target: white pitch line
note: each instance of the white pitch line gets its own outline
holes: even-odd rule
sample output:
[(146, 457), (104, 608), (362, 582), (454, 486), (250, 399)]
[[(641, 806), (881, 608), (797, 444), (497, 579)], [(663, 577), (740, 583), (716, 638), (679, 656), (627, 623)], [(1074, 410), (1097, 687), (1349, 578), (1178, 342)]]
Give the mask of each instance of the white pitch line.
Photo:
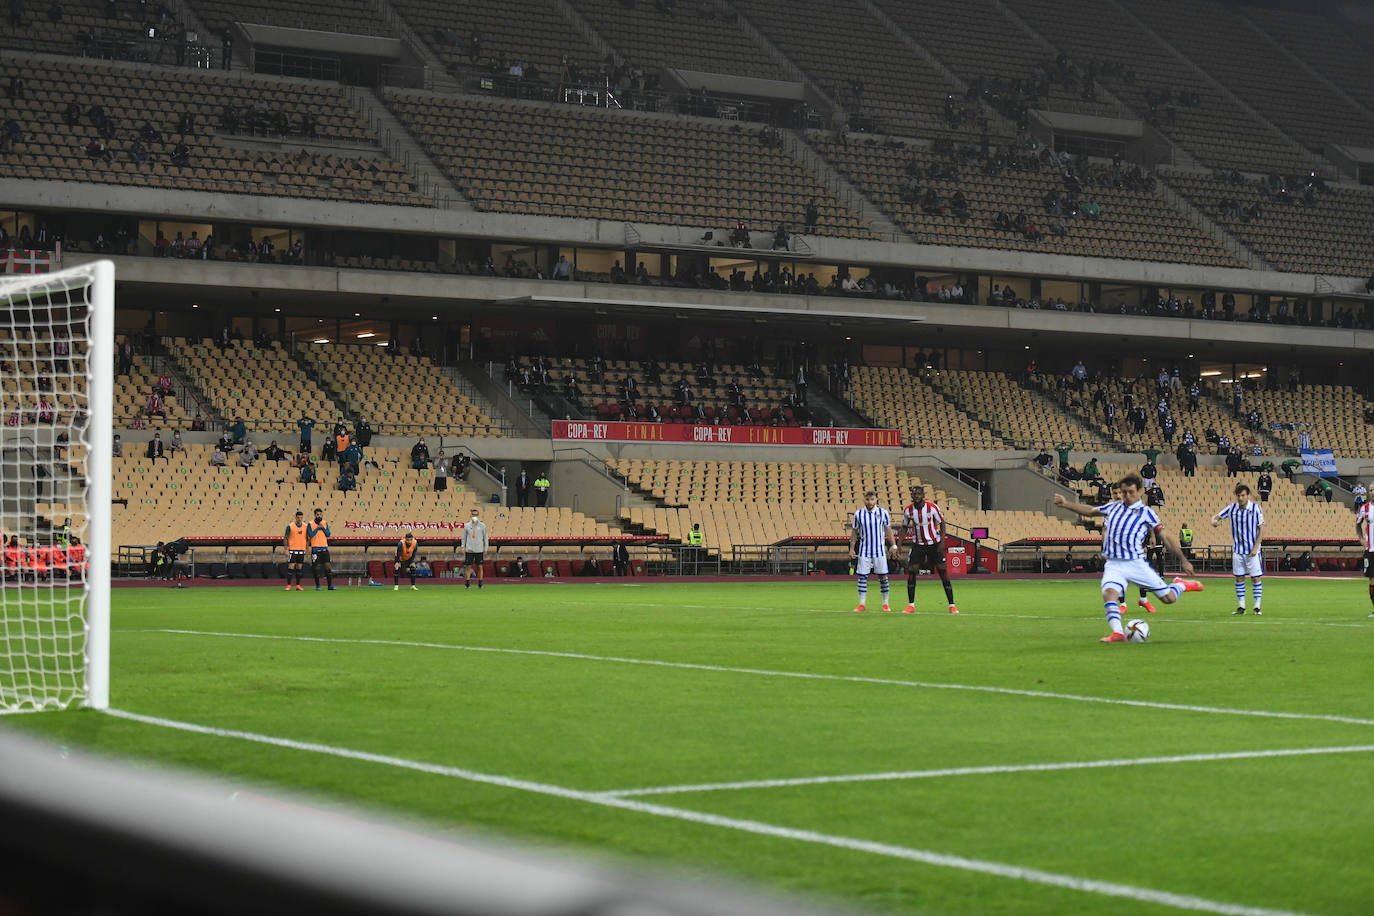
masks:
[(1219, 761), (1374, 752), (1374, 744), (1365, 745), (1204, 753), (1182, 755), (1009, 765), (1001, 765), (771, 779), (638, 788), (602, 791), (598, 795), (621, 798), (654, 795), (786, 787), (882, 781), (897, 781), (959, 776), (1021, 773)]
[(518, 779), (369, 752), (242, 731), (212, 727), (109, 708), (105, 713), (117, 718), (180, 731), (239, 740), (411, 770), (638, 813), (777, 838), (890, 857), (940, 867), (957, 869), (1008, 879), (1182, 909), (1231, 916), (1305, 916), (1295, 912), (1217, 901), (1206, 898), (1048, 872), (1031, 868), (836, 835), (607, 796), (556, 785)]
[(445, 644), (432, 642), (241, 633), (162, 628), (140, 631), (185, 635), (251, 639), (438, 649), (442, 650), (570, 659), (665, 668), (807, 680), (881, 685), (940, 690), (963, 691), (1188, 712), (1295, 720), (1325, 721), (1374, 727), (1374, 720), (1340, 715), (1241, 709), (1092, 696), (982, 685), (969, 685), (860, 676), (774, 670), (598, 655), (582, 653)]

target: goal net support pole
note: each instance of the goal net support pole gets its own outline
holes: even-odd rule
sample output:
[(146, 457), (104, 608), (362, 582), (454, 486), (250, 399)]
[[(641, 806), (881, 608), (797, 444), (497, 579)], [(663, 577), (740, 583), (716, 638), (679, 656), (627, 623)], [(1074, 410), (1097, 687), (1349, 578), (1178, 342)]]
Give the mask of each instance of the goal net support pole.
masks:
[(110, 657), (110, 558), (114, 548), (111, 527), (114, 346), (114, 264), (107, 259), (91, 264), (92, 283), (88, 315), (87, 364), (90, 408), (86, 431), (89, 445), (87, 457), (88, 568), (85, 576), (86, 598), (86, 707), (103, 710), (109, 707)]

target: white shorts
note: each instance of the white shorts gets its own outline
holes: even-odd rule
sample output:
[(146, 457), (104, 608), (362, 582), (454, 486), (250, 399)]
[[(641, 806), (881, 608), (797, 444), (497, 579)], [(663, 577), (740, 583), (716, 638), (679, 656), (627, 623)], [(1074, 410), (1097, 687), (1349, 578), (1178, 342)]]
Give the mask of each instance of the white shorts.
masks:
[(874, 573), (881, 575), (886, 575), (889, 573), (887, 557), (866, 557), (860, 556), (856, 562), (856, 570), (858, 574), (863, 575)]
[(1262, 559), (1259, 555), (1251, 556), (1233, 551), (1233, 575), (1237, 577), (1251, 576), (1258, 578), (1264, 575)]
[(1115, 588), (1119, 596), (1125, 597), (1130, 583), (1143, 587), (1150, 591), (1156, 591), (1167, 587), (1167, 584), (1150, 564), (1143, 559), (1126, 561), (1106, 559), (1101, 581), (1102, 590), (1110, 587)]

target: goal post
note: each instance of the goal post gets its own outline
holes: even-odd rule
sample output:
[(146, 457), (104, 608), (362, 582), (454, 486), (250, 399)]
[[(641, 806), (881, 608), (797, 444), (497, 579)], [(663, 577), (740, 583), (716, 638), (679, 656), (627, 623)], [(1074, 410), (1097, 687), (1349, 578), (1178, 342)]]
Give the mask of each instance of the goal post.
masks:
[(114, 363), (114, 267), (110, 261), (99, 261), (49, 274), (0, 277), (0, 529), (5, 539), (0, 556), (0, 713), (85, 706), (102, 710), (109, 705), (110, 580)]

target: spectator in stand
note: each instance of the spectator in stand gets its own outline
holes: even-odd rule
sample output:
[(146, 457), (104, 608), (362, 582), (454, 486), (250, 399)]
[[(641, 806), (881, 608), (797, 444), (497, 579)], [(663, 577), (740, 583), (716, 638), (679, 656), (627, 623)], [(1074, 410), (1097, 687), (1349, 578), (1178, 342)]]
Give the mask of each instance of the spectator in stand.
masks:
[(526, 578), (530, 577), (530, 572), (523, 556), (518, 556), (508, 567), (507, 576), (515, 578)]
[(423, 469), (427, 467), (431, 464), (431, 459), (429, 450), (422, 436), (413, 446), (410, 452), (411, 465), (413, 469)]
[(237, 445), (243, 444), (247, 438), (246, 422), (240, 417), (238, 417), (232, 427), (232, 444)]
[(1354, 509), (1358, 512), (1361, 507), (1367, 500), (1367, 496), (1368, 492), (1365, 486), (1357, 481), (1351, 490), (1354, 497)]
[(250, 438), (247, 438), (239, 450), (239, 460), (241, 467), (247, 469), (253, 466), (258, 456), (258, 450)]
[(164, 444), (160, 437), (160, 433), (155, 433), (153, 439), (149, 441), (146, 451), (145, 456), (149, 459), (154, 461), (160, 458), (166, 461), (168, 460), (165, 453)]
[(196, 416), (192, 421), (190, 428), (191, 431), (206, 431), (206, 423), (204, 417), (198, 412)]
[(299, 451), (306, 454), (310, 453), (312, 449), (312, 443), (313, 429), (315, 424), (314, 420), (303, 414), (297, 422), (300, 433)]
[(156, 391), (151, 392), (146, 400), (144, 412), (149, 418), (158, 417), (166, 420), (167, 414), (164, 399)]
[(169, 446), (169, 450), (174, 453), (185, 450), (180, 429), (179, 428), (173, 431)]
[(555, 280), (570, 281), (573, 277), (573, 268), (571, 263), (567, 261), (566, 257), (560, 254), (558, 261), (553, 267), (551, 274), (551, 279)]
[(122, 457), (123, 447), (122, 439), (119, 434), (114, 434), (112, 442), (112, 457)]
[(305, 484), (318, 483), (318, 479), (316, 465), (316, 460), (314, 456), (306, 456), (302, 453), (299, 472), (300, 476), (300, 482)]
[(340, 474), (339, 481), (337, 485), (337, 489), (343, 492), (348, 492), (357, 489), (357, 481), (351, 465), (345, 465)]
[(212, 467), (222, 467), (226, 466), (227, 458), (227, 452), (219, 448), (214, 448), (210, 454), (209, 462)]
[(440, 450), (434, 464), (434, 478), (433, 489), (437, 492), (443, 492), (447, 490), (447, 480), (450, 466), (450, 462), (445, 456), (443, 449)]
[(1085, 366), (1081, 359), (1076, 362), (1071, 371), (1071, 375), (1074, 381), (1075, 387), (1081, 391), (1085, 387), (1087, 376), (1087, 371)]
[(278, 462), (286, 460), (289, 454), (280, 448), (276, 440), (272, 440), (264, 451), (263, 455), (266, 461)]
[(1258, 478), (1257, 487), (1261, 502), (1268, 502), (1273, 486), (1273, 480), (1268, 470), (1263, 470)]
[(584, 562), (580, 575), (584, 577), (595, 577), (600, 575), (599, 564), (593, 555), (588, 555)]

